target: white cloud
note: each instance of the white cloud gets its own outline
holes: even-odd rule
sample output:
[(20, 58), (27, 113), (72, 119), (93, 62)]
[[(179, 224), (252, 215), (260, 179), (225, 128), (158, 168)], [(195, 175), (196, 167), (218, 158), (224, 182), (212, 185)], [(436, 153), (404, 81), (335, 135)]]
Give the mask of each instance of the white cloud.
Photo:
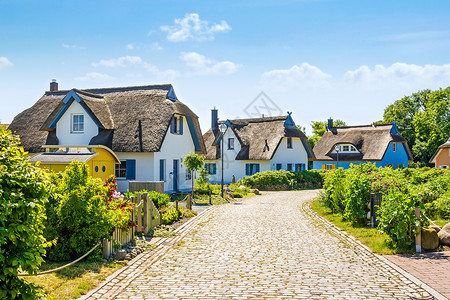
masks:
[(4, 57), (0, 57), (0, 70), (4, 69), (4, 68), (13, 66), (12, 62), (11, 61), (10, 62), (8, 58)]
[(62, 47), (68, 49), (84, 49), (86, 48), (77, 45), (71, 44), (62, 43)]
[(160, 51), (162, 51), (164, 49), (161, 45), (160, 46), (158, 42), (156, 42), (152, 44), (152, 49)]
[(92, 66), (96, 67), (100, 66), (109, 67), (125, 67), (131, 65), (139, 64), (142, 63), (142, 59), (140, 57), (136, 56), (125, 56), (121, 57), (107, 60), (101, 60), (97, 63), (92, 63)]
[(295, 65), (288, 69), (283, 69), (273, 70), (266, 72), (262, 73), (262, 82), (266, 84), (283, 87), (289, 86), (290, 87), (313, 88), (319, 88), (329, 86), (329, 81), (332, 76), (324, 72), (319, 68), (304, 62), (299, 66)]
[(173, 42), (177, 42), (191, 40), (195, 40), (199, 41), (204, 40), (213, 40), (215, 33), (231, 31), (231, 27), (223, 20), (218, 24), (209, 25), (208, 21), (201, 20), (197, 13), (192, 13), (190, 14), (186, 14), (183, 19), (175, 19), (174, 21), (175, 25), (172, 26), (166, 25), (160, 27), (161, 31), (167, 32), (167, 40)]
[(74, 79), (77, 81), (94, 81), (98, 82), (107, 81), (111, 81), (115, 79), (115, 78), (107, 74), (100, 73), (94, 72), (90, 72), (83, 76), (77, 77)]
[(134, 45), (131, 43), (130, 43), (126, 45), (126, 49), (130, 50), (134, 49)]
[(434, 86), (437, 84), (448, 85), (450, 81), (450, 64), (438, 65), (426, 65), (422, 66), (397, 62), (388, 67), (380, 64), (377, 65), (372, 69), (365, 65), (361, 66), (354, 70), (347, 71), (344, 75), (344, 81), (352, 83), (379, 84), (401, 84), (413, 86), (418, 84), (420, 87), (430, 85)]
[(147, 71), (152, 74), (157, 76), (158, 79), (172, 80), (180, 76), (180, 74), (178, 71), (171, 69), (164, 70), (162, 71), (157, 67), (148, 63), (144, 62), (144, 66)]
[(208, 58), (196, 52), (192, 52), (184, 53), (184, 51), (181, 55), (181, 59), (186, 63), (186, 65), (192, 69), (194, 74), (205, 75), (209, 74), (222, 75), (228, 75), (233, 73), (237, 71), (241, 66), (241, 65), (235, 63), (230, 61), (215, 61)]

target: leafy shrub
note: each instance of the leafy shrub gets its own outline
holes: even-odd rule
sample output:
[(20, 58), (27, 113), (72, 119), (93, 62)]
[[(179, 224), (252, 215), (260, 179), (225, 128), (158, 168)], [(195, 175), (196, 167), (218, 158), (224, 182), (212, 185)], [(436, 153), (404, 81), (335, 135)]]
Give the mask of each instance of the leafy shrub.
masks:
[(138, 192), (127, 192), (126, 195), (128, 198), (132, 196), (137, 197), (138, 194), (148, 193), (149, 198), (151, 199), (158, 210), (161, 210), (161, 208), (166, 207), (170, 201), (170, 196), (165, 194), (159, 193), (155, 191), (152, 191), (142, 190)]
[(240, 192), (236, 191), (234, 192), (233, 193), (233, 197), (236, 198), (243, 198), (243, 194)]
[(36, 299), (41, 297), (40, 289), (18, 277), (19, 270), (33, 274), (37, 273), (43, 260), (41, 256), (45, 254), (46, 243), (43, 234), (44, 206), (47, 195), (45, 174), (28, 163), (26, 154), (19, 145), (20, 141), (8, 131), (0, 130), (0, 299)]
[(180, 219), (184, 217), (190, 218), (191, 217), (195, 216), (197, 213), (191, 210), (189, 210), (183, 207), (179, 207), (179, 208), (178, 212), (175, 207), (171, 207), (162, 214), (162, 220), (163, 224), (167, 225), (171, 224)]
[(282, 170), (268, 170), (270, 171), (259, 172), (251, 176), (242, 178), (237, 184), (253, 188), (257, 188), (261, 190), (284, 190), (300, 188), (318, 188), (322, 186), (324, 172), (312, 171), (306, 171), (297, 172)]
[(438, 217), (445, 220), (450, 220), (450, 191), (448, 191), (448, 192), (441, 196), (440, 198), (435, 201), (431, 203), (428, 203), (424, 206), (428, 209), (425, 210), (430, 214), (430, 216)]
[(56, 261), (63, 261), (79, 257), (85, 253), (103, 238), (109, 238), (114, 227), (108, 207), (107, 199), (108, 189), (105, 187), (100, 179), (94, 179), (88, 176), (88, 165), (74, 161), (66, 168), (61, 180), (55, 189), (60, 198), (59, 206), (57, 209), (57, 216), (58, 220), (56, 229), (58, 238), (56, 245), (50, 249), (49, 258)]
[(379, 209), (380, 217), (380, 222), (378, 227), (380, 231), (387, 234), (391, 239), (395, 247), (404, 248), (404, 247), (408, 248), (414, 244), (418, 226), (422, 220), (423, 223), (426, 220), (419, 218), (418, 220), (415, 216), (415, 208), (417, 204), (414, 199), (403, 193), (398, 192), (396, 193), (391, 193), (384, 196), (381, 206)]

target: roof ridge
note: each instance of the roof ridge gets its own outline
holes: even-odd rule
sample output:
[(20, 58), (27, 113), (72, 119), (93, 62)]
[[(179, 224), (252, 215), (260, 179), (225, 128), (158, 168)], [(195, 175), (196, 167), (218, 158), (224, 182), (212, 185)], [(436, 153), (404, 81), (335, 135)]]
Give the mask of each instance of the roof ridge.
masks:
[[(87, 93), (97, 92), (98, 93), (110, 93), (122, 91), (133, 90), (158, 90), (156, 89), (169, 90), (172, 86), (172, 84), (159, 84), (155, 85), (149, 85), (137, 86), (119, 87), (103, 88), (79, 89), (75, 89), (73, 90), (83, 91)], [(46, 91), (45, 94), (48, 95), (53, 95), (64, 94), (70, 92), (70, 90), (60, 90), (56, 91)]]
[(332, 129), (345, 129), (358, 128), (371, 127), (369, 128), (377, 127), (388, 126), (392, 126), (392, 123), (386, 123), (382, 124), (376, 124), (362, 125), (344, 126), (333, 126)]
[(104, 99), (104, 97), (100, 95), (96, 94), (94, 94), (87, 92), (84, 90), (82, 90), (74, 88), (73, 91), (75, 91), (77, 93), (87, 96), (95, 98)]
[[(289, 116), (287, 115), (283, 115), (281, 116), (276, 116), (264, 117), (252, 118), (234, 119), (228, 119), (226, 120), (232, 122), (234, 121), (239, 122), (243, 122), (244, 121), (250, 123), (254, 123), (272, 121), (283, 120), (287, 118)], [(227, 122), (223, 120), (222, 120), (218, 122)]]

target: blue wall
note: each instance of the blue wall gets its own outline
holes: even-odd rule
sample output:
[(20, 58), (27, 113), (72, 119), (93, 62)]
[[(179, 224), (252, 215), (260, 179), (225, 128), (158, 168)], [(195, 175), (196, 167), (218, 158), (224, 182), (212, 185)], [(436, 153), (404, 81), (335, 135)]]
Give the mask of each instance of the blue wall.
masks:
[[(350, 168), (350, 164), (359, 164), (371, 162), (369, 163), (375, 163), (376, 167), (384, 167), (387, 165), (393, 165), (393, 168), (396, 169), (398, 165), (404, 165), (405, 168), (408, 167), (408, 157), (407, 152), (403, 143), (397, 143), (397, 148), (396, 152), (393, 152), (393, 146), (391, 141), (388, 147), (382, 161), (339, 161), (338, 167), (346, 169)], [(336, 165), (336, 161), (313, 161), (313, 169), (320, 170), (323, 164), (331, 164)]]

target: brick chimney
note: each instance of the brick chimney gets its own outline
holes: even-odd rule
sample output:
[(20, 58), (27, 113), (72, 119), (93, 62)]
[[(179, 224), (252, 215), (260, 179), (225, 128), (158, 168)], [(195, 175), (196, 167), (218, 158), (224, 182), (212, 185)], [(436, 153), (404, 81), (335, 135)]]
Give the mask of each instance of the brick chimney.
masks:
[(333, 119), (331, 119), (331, 116), (328, 120), (328, 129), (332, 129), (333, 127)]
[(50, 84), (50, 92), (54, 92), (58, 91), (58, 84), (56, 80), (57, 79), (52, 79), (51, 83)]

